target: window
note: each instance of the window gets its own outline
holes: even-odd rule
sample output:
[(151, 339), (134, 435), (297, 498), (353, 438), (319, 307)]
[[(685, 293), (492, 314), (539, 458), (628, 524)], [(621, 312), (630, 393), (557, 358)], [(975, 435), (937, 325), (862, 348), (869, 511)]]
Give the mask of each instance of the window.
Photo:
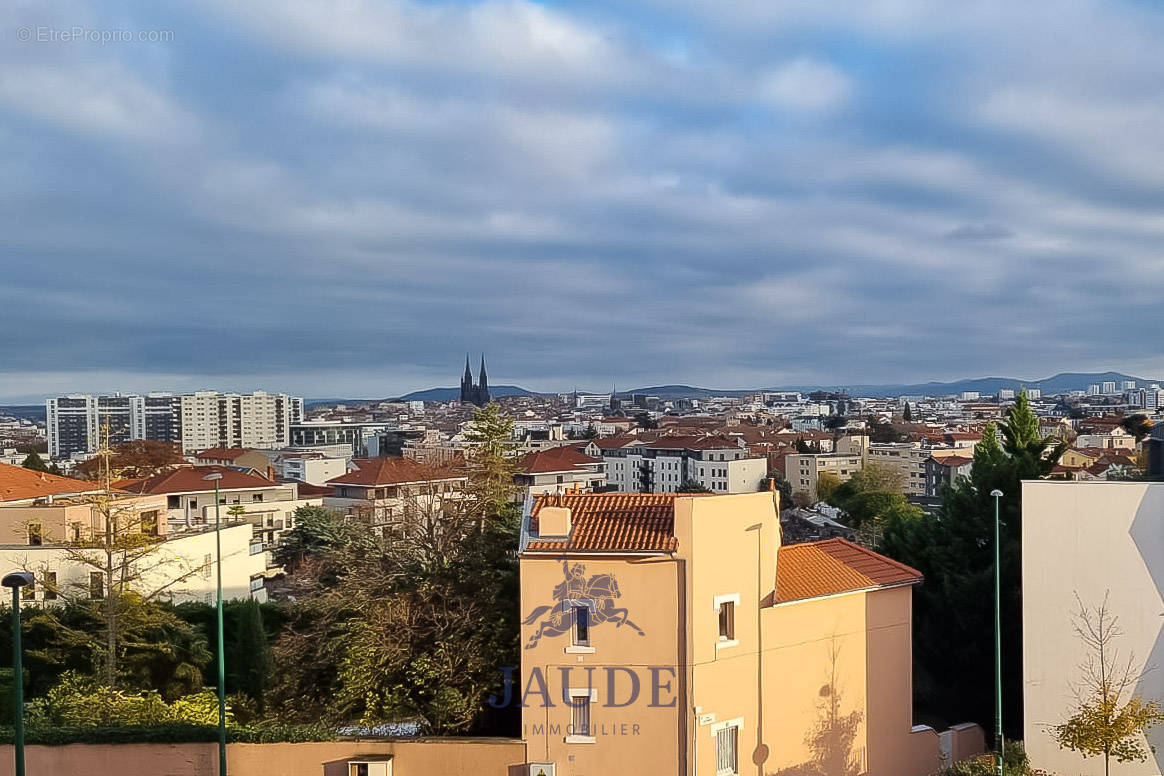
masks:
[(572, 731), (572, 735), (581, 736), (590, 736), (591, 721), (590, 708), (591, 705), (589, 697), (571, 697), (572, 709), (572, 720), (571, 725)]
[(719, 626), (719, 637), (720, 641), (727, 641), (734, 640), (735, 636), (734, 614), (735, 610), (735, 602), (723, 602), (720, 606), (718, 622)]
[(212, 554), (204, 554), (204, 562), (201, 568), (202, 576), (207, 579), (211, 578), (212, 560)]
[(90, 599), (104, 599), (104, 578), (102, 573), (98, 572), (91, 572), (89, 576), (89, 595)]
[(586, 744), (595, 743), (596, 739), (593, 734), (592, 717), (592, 710), (598, 699), (596, 690), (589, 688), (571, 688), (567, 690), (571, 711), (571, 720), (566, 732), (565, 743)]
[(252, 502), (263, 502), (263, 493), (257, 493), (252, 495)]
[(158, 512), (154, 510), (142, 512), (141, 519), (141, 530), (143, 534), (153, 536), (158, 536)]
[(716, 776), (733, 776), (738, 773), (738, 749), (739, 727), (735, 725), (727, 725), (716, 731)]
[(176, 509), (180, 508), (180, 496), (167, 496), (167, 509)]
[(740, 594), (728, 594), (714, 596), (714, 605), (717, 615), (718, 635), (717, 633), (716, 649), (733, 647), (738, 645), (735, 623), (735, 614), (740, 602)]
[(28, 539), (28, 544), (31, 546), (39, 546), (43, 544), (41, 524), (36, 523), (31, 523), (27, 525)]
[(30, 601), (35, 600), (35, 580), (30, 580), (29, 583), (22, 588), (22, 596), (23, 600)]
[(44, 595), (44, 600), (54, 600), (58, 598), (57, 587), (57, 576), (56, 572), (49, 572), (47, 571), (43, 573)]
[(589, 634), (590, 620), (590, 610), (588, 606), (584, 605), (577, 605), (573, 607), (574, 615), (573, 641), (576, 646), (590, 646)]

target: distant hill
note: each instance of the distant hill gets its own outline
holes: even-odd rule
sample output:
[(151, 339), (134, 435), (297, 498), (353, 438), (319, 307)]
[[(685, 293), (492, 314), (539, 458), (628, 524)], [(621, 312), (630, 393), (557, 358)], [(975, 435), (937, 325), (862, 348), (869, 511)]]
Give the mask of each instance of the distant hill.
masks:
[(653, 396), (663, 399), (725, 397), (742, 397), (756, 392), (756, 390), (737, 389), (727, 390), (721, 390), (683, 385), (664, 385), (635, 389), (627, 392), (619, 391), (618, 396), (628, 396), (634, 394)]
[[(461, 394), (458, 386), (448, 388), (435, 388), (413, 392), (400, 397), (399, 400), (408, 401), (423, 401), (444, 402), (459, 399)], [(489, 390), (492, 397), (512, 396), (534, 396), (541, 395), (517, 386), (509, 385), (490, 385)]]
[(43, 404), (23, 405), (6, 405), (0, 406), (0, 415), (22, 418), (35, 421), (42, 422), (46, 421), (46, 406)]
[(1098, 373), (1061, 373), (1044, 379), (1028, 380), (998, 377), (967, 379), (949, 382), (934, 382), (907, 384), (879, 384), (813, 385), (788, 386), (773, 390), (790, 390), (804, 392), (819, 390), (847, 390), (852, 396), (882, 397), (906, 395), (958, 395), (965, 391), (977, 391), (985, 395), (997, 394), (1000, 389), (1039, 388), (1047, 395), (1087, 389), (1089, 385), (1109, 381), (1122, 382), (1126, 380), (1135, 380), (1138, 386), (1161, 382), (1114, 372)]
[[(1000, 389), (1039, 388), (1047, 395), (1087, 389), (1089, 385), (1109, 381), (1121, 382), (1134, 379), (1140, 387), (1153, 383), (1164, 384), (1164, 380), (1136, 377), (1116, 372), (1096, 373), (1062, 373), (1043, 379), (1029, 380), (1001, 377), (990, 377), (941, 382), (898, 384), (813, 384), (789, 385), (760, 389), (717, 389), (679, 384), (652, 386), (616, 392), (621, 397), (639, 394), (670, 400), (682, 398), (740, 397), (766, 390), (808, 393), (819, 390), (832, 391), (843, 390), (856, 397), (888, 397), (904, 395), (959, 395), (965, 391), (977, 391), (984, 395), (996, 395)], [(460, 387), (443, 387), (417, 391), (398, 397), (394, 400), (445, 402), (460, 398)], [(304, 400), (308, 408), (330, 404), (360, 404), (381, 401), (376, 399), (315, 398)], [(532, 396), (545, 395), (512, 385), (490, 386), (492, 396)], [(30, 408), (39, 411), (40, 420), (44, 418), (44, 406)]]

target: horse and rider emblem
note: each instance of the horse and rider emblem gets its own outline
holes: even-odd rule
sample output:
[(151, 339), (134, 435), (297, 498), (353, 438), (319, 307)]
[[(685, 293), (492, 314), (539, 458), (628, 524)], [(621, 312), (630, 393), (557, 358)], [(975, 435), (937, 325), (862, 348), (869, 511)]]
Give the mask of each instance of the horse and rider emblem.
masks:
[(584, 565), (562, 562), (564, 580), (556, 585), (552, 592), (554, 604), (536, 607), (521, 624), (530, 625), (542, 620), (525, 646), (526, 650), (535, 647), (543, 637), (552, 637), (569, 633), (574, 626), (580, 609), (585, 609), (586, 629), (608, 622), (614, 622), (616, 627), (628, 626), (641, 636), (645, 633), (630, 619), (628, 610), (617, 606), (616, 602), (622, 595), (614, 575), (603, 572), (586, 578)]

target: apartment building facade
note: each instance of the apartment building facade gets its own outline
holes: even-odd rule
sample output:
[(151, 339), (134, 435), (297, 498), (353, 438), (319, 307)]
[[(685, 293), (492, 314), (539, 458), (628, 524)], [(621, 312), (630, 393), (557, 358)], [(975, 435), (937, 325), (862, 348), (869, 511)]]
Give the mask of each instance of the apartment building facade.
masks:
[(180, 429), (180, 440), (183, 453), (191, 453), (210, 448), (281, 448), (291, 444), (291, 426), (303, 418), (302, 398), (258, 391), (248, 394), (225, 394), (212, 391), (201, 391), (178, 397), (174, 406)]
[(116, 443), (137, 439), (145, 439), (169, 442), (176, 441), (177, 434), (173, 408), (174, 397), (169, 394), (123, 395), (119, 394), (105, 395), (72, 394), (46, 400), (46, 430), (49, 455), (54, 458), (65, 458), (94, 451), (99, 447), (104, 429), (108, 429), (109, 442)]
[(412, 514), (435, 514), (439, 512), (444, 501), (462, 498), (468, 477), (459, 468), (421, 464), (408, 458), (384, 458), (356, 459), (352, 470), (327, 482), (333, 493), (323, 498), (323, 506), (369, 521), (375, 527), (401, 526)]
[(46, 428), (49, 455), (54, 458), (65, 458), (96, 451), (107, 428), (110, 444), (139, 439), (179, 443), (184, 454), (215, 447), (283, 447), (289, 444), (291, 424), (301, 420), (303, 413), (302, 399), (284, 394), (269, 394), (260, 390), (250, 394), (223, 394), (211, 391), (178, 396), (162, 393), (139, 395), (104, 395), (72, 394), (46, 400)]
[[(164, 495), (105, 492), (99, 485), (0, 464), (0, 562), (5, 568), (26, 570), (34, 573), (34, 584), (21, 589), (23, 605), (48, 604), (73, 596), (102, 597), (107, 594), (105, 577), (100, 572), (100, 550), (94, 550), (93, 564), (80, 557), (78, 545), (104, 533), (107, 519), (119, 536), (141, 535), (154, 543), (151, 552), (138, 561), (126, 561), (139, 578), (132, 585), (140, 592), (166, 591), (163, 597), (175, 601), (212, 601), (216, 583), (212, 575), (215, 546), (213, 527), (174, 533), (165, 517), (168, 506)], [(224, 594), (229, 598), (265, 598), (263, 584), (266, 562), (264, 555), (254, 552), (250, 524), (232, 522), (222, 530)]]
[(606, 464), (606, 478), (609, 489), (625, 492), (660, 493), (675, 493), (685, 484), (693, 483), (716, 493), (744, 493), (757, 491), (768, 472), (767, 458), (751, 456), (737, 441), (723, 437), (662, 436), (650, 441), (629, 437), (625, 444), (587, 447), (601, 455)]
[[(1108, 647), (1117, 650), (1120, 665), (1131, 659), (1135, 684), (1120, 700), (1125, 702), (1131, 693), (1164, 704), (1164, 585), (1164, 482), (1102, 481), (1070, 482), (1041, 480), (1022, 483), (1023, 633), (1024, 729), (1025, 747), (1034, 766), (1052, 773), (1098, 776), (1104, 773), (1103, 757), (1086, 758), (1058, 746), (1049, 729), (1064, 722), (1073, 709), (1088, 661), (1097, 659), (1075, 632), (1080, 605), (1093, 611), (1106, 603), (1109, 615), (1118, 618), (1118, 636)], [(1164, 771), (1164, 725), (1158, 725), (1138, 742), (1152, 748), (1145, 762), (1112, 763), (1112, 773), (1122, 776), (1156, 776)]]
[(840, 539), (781, 547), (777, 497), (769, 492), (720, 496), (619, 493), (536, 497), (526, 503), (520, 551), (523, 660), (514, 690), (521, 692), (523, 732), (530, 762), (580, 776), (627, 773), (715, 776), (750, 773), (860, 773), (869, 776), (927, 776), (943, 765), (943, 750), (954, 760), (980, 752), (983, 732), (975, 725), (944, 733), (913, 724), (911, 700), (911, 595), (919, 572)]

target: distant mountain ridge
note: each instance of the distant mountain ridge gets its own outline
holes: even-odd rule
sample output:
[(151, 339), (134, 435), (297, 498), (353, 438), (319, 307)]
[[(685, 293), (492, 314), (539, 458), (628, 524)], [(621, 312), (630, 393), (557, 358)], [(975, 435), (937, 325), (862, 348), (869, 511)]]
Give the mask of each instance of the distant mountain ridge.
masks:
[[(905, 395), (959, 395), (966, 391), (977, 391), (984, 395), (996, 395), (1000, 389), (1039, 388), (1046, 395), (1087, 389), (1089, 385), (1110, 381), (1120, 384), (1125, 381), (1135, 380), (1139, 388), (1154, 383), (1164, 384), (1164, 380), (1143, 378), (1110, 371), (1101, 373), (1065, 372), (1043, 379), (1029, 380), (1001, 377), (972, 378), (946, 382), (933, 381), (921, 383), (882, 384), (806, 384), (746, 389), (716, 389), (680, 384), (659, 385), (616, 392), (618, 396), (628, 397), (633, 394), (653, 396), (666, 400), (683, 398), (742, 397), (762, 391), (793, 391), (803, 393), (818, 391), (846, 391), (854, 397), (884, 398)], [(443, 402), (458, 399), (461, 391), (456, 386), (415, 391), (394, 399), (401, 401), (424, 401)], [(492, 396), (540, 396), (571, 393), (573, 391), (535, 392), (513, 385), (490, 386)], [(376, 399), (308, 399), (304, 402), (310, 407), (326, 404), (347, 403), (373, 403)]]

